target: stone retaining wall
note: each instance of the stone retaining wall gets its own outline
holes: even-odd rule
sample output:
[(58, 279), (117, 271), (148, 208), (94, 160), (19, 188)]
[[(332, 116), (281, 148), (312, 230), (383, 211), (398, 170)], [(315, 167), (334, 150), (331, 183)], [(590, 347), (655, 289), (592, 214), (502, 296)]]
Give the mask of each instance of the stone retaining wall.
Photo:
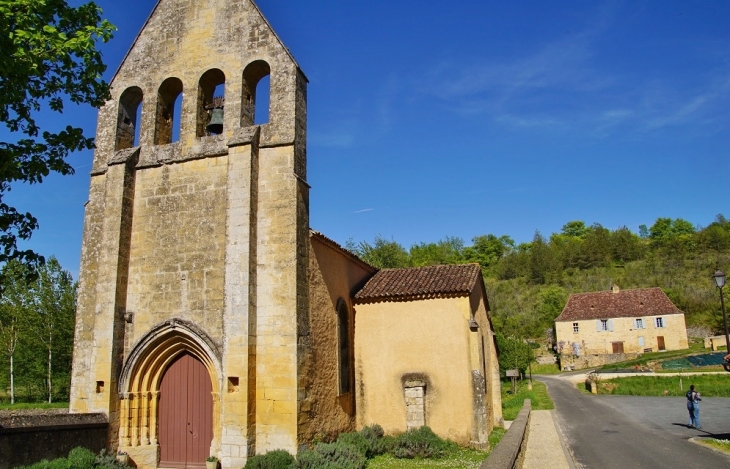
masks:
[(506, 433), (485, 461), (480, 465), (480, 469), (512, 469), (516, 467), (520, 467), (520, 462), (524, 456), (524, 450), (523, 445), (527, 440), (527, 435), (531, 411), (531, 400), (526, 399), (522, 408)]
[(103, 414), (69, 414), (66, 409), (60, 410), (55, 409), (46, 411), (0, 411), (0, 469), (9, 469), (22, 465), (29, 465), (44, 459), (53, 459), (66, 456), (71, 449), (80, 446), (97, 453), (106, 447), (108, 424)]

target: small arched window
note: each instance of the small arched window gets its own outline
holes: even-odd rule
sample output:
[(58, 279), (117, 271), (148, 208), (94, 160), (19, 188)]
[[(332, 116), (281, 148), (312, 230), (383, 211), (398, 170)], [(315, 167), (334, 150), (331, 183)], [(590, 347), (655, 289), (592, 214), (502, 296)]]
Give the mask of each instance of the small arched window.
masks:
[(339, 376), (340, 394), (345, 394), (350, 392), (351, 388), (350, 342), (349, 309), (345, 301), (340, 298), (337, 305), (338, 329), (339, 361)]
[(196, 136), (201, 137), (208, 135), (215, 135), (223, 133), (223, 113), (225, 102), (225, 75), (220, 69), (211, 69), (203, 74), (199, 82), (197, 113), (197, 125)]
[(243, 74), (243, 82), (241, 114), (241, 125), (242, 127), (269, 122), (270, 85), (270, 67), (268, 63), (262, 60), (256, 60), (245, 67)]
[(117, 129), (115, 143), (115, 150), (120, 150), (130, 148), (139, 145), (139, 124), (141, 121), (141, 116), (143, 93), (139, 87), (134, 86), (125, 90), (120, 97), (118, 114)]
[(183, 86), (182, 82), (177, 78), (172, 77), (165, 80), (158, 90), (155, 129), (155, 145), (163, 145), (179, 140), (180, 111)]

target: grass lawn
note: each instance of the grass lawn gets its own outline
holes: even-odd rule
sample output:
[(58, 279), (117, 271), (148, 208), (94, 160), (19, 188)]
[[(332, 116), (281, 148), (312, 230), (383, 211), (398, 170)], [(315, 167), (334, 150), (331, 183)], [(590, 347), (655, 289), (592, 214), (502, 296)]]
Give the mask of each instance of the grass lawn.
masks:
[(41, 403), (18, 403), (14, 404), (4, 403), (0, 403), (0, 410), (14, 410), (37, 409), (67, 408), (69, 408), (69, 402), (57, 402), (51, 403), (43, 402)]
[(730, 440), (726, 440), (711, 438), (698, 438), (693, 440), (705, 446), (709, 446), (724, 452), (730, 454)]
[[(465, 448), (458, 448), (452, 453), (440, 459), (397, 459), (390, 455), (381, 455), (374, 458), (368, 462), (367, 469), (412, 469), (433, 468), (476, 469), (487, 457), (489, 452), (481, 451)], [(490, 447), (494, 448), (501, 439), (505, 432), (503, 428), (495, 428), (489, 437)]]
[(677, 376), (636, 376), (598, 381), (598, 394), (630, 395), (639, 396), (683, 396), (693, 383), (703, 397), (730, 397), (730, 372), (729, 374)]
[(546, 375), (557, 374), (561, 373), (557, 363), (553, 364), (542, 364), (532, 363), (532, 371), (533, 375)]
[(511, 385), (510, 381), (502, 381), (502, 400), (503, 416), (505, 420), (514, 420), (523, 405), (525, 399), (531, 399), (533, 410), (549, 410), (554, 408), (553, 403), (548, 394), (546, 384), (533, 380), (533, 387), (532, 391), (528, 391), (527, 381), (523, 380), (521, 384), (518, 380), (516, 394), (511, 394)]

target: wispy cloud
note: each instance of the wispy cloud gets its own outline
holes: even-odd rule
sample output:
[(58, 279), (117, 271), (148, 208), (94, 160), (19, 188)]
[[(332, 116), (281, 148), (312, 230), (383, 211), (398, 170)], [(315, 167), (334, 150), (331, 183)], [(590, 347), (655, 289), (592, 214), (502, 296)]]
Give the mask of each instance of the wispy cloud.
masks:
[(351, 212), (355, 214), (360, 213), (368, 212), (376, 210), (373, 208), (366, 208), (364, 209), (357, 210), (353, 212)]
[(419, 95), (441, 101), (449, 112), (469, 119), (482, 114), (503, 127), (568, 132), (602, 138), (621, 132), (637, 135), (681, 125), (688, 131), (707, 131), (707, 122), (712, 123), (713, 132), (727, 127), (728, 109), (730, 102), (730, 79), (726, 67), (701, 75), (694, 72), (684, 76), (673, 74), (653, 75), (640, 69), (615, 68), (603, 63), (606, 35), (624, 14), (611, 3), (597, 13), (584, 29), (558, 36), (523, 55), (498, 59), (482, 57), (462, 58), (460, 62), (446, 60), (426, 74), (424, 79), (413, 87)]

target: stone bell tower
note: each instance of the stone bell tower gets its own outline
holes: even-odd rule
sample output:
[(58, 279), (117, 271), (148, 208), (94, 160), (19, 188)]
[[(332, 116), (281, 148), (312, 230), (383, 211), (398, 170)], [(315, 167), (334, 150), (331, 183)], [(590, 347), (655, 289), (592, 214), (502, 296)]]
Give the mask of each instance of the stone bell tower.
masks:
[[(308, 305), (308, 186), (306, 182), (306, 77), (252, 0), (159, 0), (111, 82), (111, 98), (99, 112), (96, 145), (84, 227), (71, 392), (71, 412), (105, 412), (110, 421), (110, 444), (124, 450), (140, 468), (196, 466), (210, 454), (220, 457), (223, 468), (241, 467), (249, 456), (280, 448), (296, 454), (303, 420), (300, 357)], [(260, 80), (270, 76), (269, 122), (256, 125), (255, 107)]]

